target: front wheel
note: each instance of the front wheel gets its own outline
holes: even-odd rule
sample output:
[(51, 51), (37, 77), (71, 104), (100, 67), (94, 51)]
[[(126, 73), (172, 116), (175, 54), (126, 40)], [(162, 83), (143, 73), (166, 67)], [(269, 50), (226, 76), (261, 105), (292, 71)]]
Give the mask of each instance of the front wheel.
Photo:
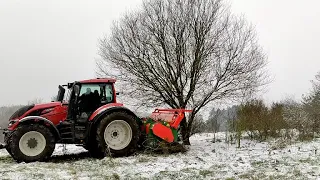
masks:
[(23, 161), (25, 162), (44, 161), (48, 159), (52, 154), (55, 148), (55, 139), (53, 135), (48, 128), (42, 125), (36, 124), (24, 125), (19, 126), (16, 130), (14, 130), (8, 140), (8, 148), (11, 152), (12, 157), (19, 162)]
[(140, 133), (136, 119), (131, 115), (124, 112), (114, 112), (109, 114), (104, 118), (101, 121), (97, 129), (97, 141), (99, 146), (103, 152), (112, 156), (126, 156), (130, 155), (135, 152), (137, 147), (137, 143), (139, 139)]

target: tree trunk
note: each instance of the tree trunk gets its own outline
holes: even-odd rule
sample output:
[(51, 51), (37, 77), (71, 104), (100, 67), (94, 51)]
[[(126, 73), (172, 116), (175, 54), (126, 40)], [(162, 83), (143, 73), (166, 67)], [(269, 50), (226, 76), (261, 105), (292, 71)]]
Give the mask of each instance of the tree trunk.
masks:
[(190, 136), (190, 131), (188, 127), (187, 128), (187, 124), (186, 117), (184, 117), (184, 118), (181, 122), (181, 132), (183, 140), (183, 144), (186, 145), (191, 145), (190, 142), (189, 138)]
[(183, 139), (183, 144), (186, 145), (191, 145), (189, 138), (190, 137)]
[(241, 142), (241, 130), (237, 132), (237, 148), (240, 148)]
[(225, 135), (225, 142), (228, 143), (228, 134), (229, 130), (227, 128)]

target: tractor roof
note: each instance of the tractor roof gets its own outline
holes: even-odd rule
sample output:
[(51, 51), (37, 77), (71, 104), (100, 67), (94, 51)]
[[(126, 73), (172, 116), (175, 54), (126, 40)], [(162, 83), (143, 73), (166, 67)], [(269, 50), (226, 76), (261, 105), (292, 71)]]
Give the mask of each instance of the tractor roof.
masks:
[(79, 81), (79, 82), (84, 84), (89, 83), (111, 83), (109, 82), (113, 83), (116, 82), (116, 79), (108, 78), (95, 78), (97, 79), (92, 79)]

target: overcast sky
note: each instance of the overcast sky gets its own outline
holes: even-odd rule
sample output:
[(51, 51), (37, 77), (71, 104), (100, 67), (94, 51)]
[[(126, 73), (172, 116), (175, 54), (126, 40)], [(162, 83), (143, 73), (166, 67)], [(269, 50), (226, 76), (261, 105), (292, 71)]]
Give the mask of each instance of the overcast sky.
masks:
[[(117, 20), (122, 13), (135, 9), (141, 5), (142, 0), (90, 0), (30, 0), (26, 1), (20, 0), (0, 0), (0, 75), (1, 79), (0, 92), (0, 105), (23, 104), (35, 98), (41, 98), (45, 101), (49, 101), (52, 96), (57, 94), (57, 85), (76, 80), (93, 78), (95, 74), (95, 59), (100, 58), (97, 54), (97, 40), (110, 32), (110, 26), (113, 20)], [(269, 70), (274, 80), (268, 87), (268, 91), (263, 96), (268, 102), (280, 100), (289, 94), (299, 99), (302, 94), (308, 91), (311, 86), (310, 81), (320, 69), (320, 10), (320, 1), (316, 0), (301, 1), (297, 0), (232, 0), (232, 9), (235, 13), (244, 15), (248, 21), (252, 22), (256, 27), (260, 43), (264, 48), (269, 58)]]

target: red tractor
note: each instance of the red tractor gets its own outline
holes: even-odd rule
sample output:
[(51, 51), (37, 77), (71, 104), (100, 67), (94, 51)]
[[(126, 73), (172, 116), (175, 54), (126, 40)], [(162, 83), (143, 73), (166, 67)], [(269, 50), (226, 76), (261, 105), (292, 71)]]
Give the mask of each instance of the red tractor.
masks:
[(59, 86), (57, 101), (45, 104), (27, 105), (17, 110), (9, 119), (9, 123), (8, 128), (4, 130), (5, 137), (3, 146), (13, 158), (17, 161), (31, 162), (36, 161), (44, 161), (50, 158), (55, 148), (56, 143), (81, 145), (88, 150), (91, 156), (98, 158), (102, 158), (109, 154), (112, 156), (126, 156), (135, 152), (137, 147), (142, 145), (150, 137), (157, 143), (161, 141), (172, 143), (178, 141), (177, 129), (187, 110), (179, 109), (157, 110), (148, 118), (139, 118), (131, 111), (116, 101), (116, 92), (114, 86), (116, 79), (102, 78), (88, 80), (78, 81), (65, 85)]

